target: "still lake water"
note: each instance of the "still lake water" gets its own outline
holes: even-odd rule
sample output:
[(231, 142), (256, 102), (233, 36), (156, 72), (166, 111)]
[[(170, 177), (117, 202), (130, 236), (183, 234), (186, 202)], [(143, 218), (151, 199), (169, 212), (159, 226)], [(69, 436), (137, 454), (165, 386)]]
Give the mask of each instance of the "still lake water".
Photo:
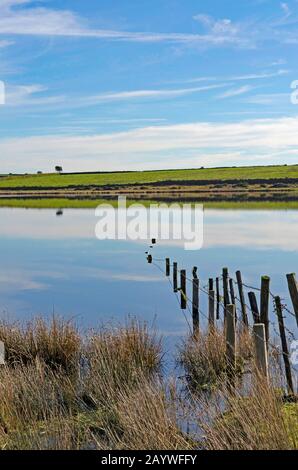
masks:
[[(58, 217), (55, 209), (32, 209), (0, 208), (0, 303), (1, 315), (7, 318), (24, 320), (36, 315), (51, 316), (53, 312), (74, 319), (81, 328), (95, 327), (102, 322), (108, 320), (123, 321), (129, 314), (155, 323), (162, 333), (171, 343), (187, 331), (186, 321), (168, 282), (155, 266), (147, 264), (145, 253), (148, 247), (146, 243), (126, 241), (100, 241), (95, 238), (95, 225), (97, 220), (93, 209), (67, 209)], [(170, 257), (172, 261), (176, 260), (181, 268), (186, 268), (190, 277), (193, 264), (198, 266), (202, 284), (206, 284), (209, 277), (220, 275), (223, 266), (228, 266), (231, 274), (240, 269), (247, 284), (260, 285), (260, 276), (267, 273), (272, 279), (272, 291), (281, 296), (292, 309), (287, 290), (286, 273), (298, 271), (298, 210), (234, 210), (206, 209), (204, 213), (204, 247), (199, 251), (185, 251), (182, 247), (158, 243), (154, 248), (154, 255), (158, 258)], [(295, 320), (288, 316), (286, 325), (295, 331)]]

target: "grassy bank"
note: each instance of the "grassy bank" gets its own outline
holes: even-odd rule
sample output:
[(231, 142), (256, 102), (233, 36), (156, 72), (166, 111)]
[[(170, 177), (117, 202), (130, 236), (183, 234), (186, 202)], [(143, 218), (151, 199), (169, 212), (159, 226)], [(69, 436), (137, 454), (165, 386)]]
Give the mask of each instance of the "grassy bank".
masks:
[[(107, 202), (117, 208), (118, 201), (114, 199), (79, 199), (57, 198), (0, 198), (0, 208), (15, 208), (38, 209), (94, 209), (100, 204)], [(239, 210), (298, 210), (298, 197), (296, 201), (244, 201), (216, 201), (212, 202), (200, 199), (187, 201), (194, 204), (197, 203), (202, 203), (206, 209)], [(157, 201), (152, 199), (139, 199), (137, 200), (128, 200), (126, 204), (140, 203), (147, 207), (152, 203), (156, 205)], [(183, 203), (180, 201), (173, 200), (172, 202), (179, 203)]]
[[(280, 389), (258, 378), (244, 393), (241, 386), (232, 392), (226, 381), (225, 362), (225, 349), (221, 331), (200, 333), (200, 337), (187, 339), (177, 357), (182, 369), (179, 379), (163, 375), (163, 351), (160, 339), (145, 324), (130, 319), (124, 326), (103, 326), (97, 331), (82, 336), (72, 324), (54, 318), (49, 325), (39, 318), (27, 325), (0, 323), (0, 340), (4, 341), (6, 348), (6, 364), (0, 368), (0, 449), (43, 449), (170, 450), (223, 449), (298, 449), (298, 408), (296, 403), (285, 404)], [(241, 366), (237, 375), (241, 381), (244, 361), (251, 361), (251, 338), (246, 334), (240, 342)]]
[(250, 180), (291, 179), (298, 179), (298, 165), (288, 166), (266, 166), (246, 167), (224, 168), (198, 169), (172, 170), (155, 171), (133, 172), (95, 173), (65, 174), (60, 175), (54, 174), (31, 175), (31, 174), (19, 176), (2, 176), (0, 179), (0, 188), (60, 188), (72, 186), (78, 187), (89, 186), (121, 185), (136, 184), (161, 183), (167, 181), (178, 181), (182, 182), (193, 181), (203, 181)]

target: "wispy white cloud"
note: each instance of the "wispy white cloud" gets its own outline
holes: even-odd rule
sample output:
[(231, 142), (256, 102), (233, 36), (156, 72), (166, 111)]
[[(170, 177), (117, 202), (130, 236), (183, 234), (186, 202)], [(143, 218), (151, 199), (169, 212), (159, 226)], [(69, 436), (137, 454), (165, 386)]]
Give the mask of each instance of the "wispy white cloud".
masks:
[(289, 104), (290, 102), (290, 94), (288, 93), (265, 93), (263, 94), (259, 94), (252, 96), (248, 97), (245, 99), (246, 103), (254, 104), (259, 105), (270, 105), (268, 106), (276, 105)]
[(38, 169), (51, 170), (57, 163), (57, 158), (59, 154), (59, 161), (66, 169), (75, 171), (100, 169), (105, 170), (141, 169), (153, 167), (160, 168), (165, 167), (182, 168), (190, 165), (195, 166), (205, 165), (210, 166), (231, 164), (268, 163), (295, 163), (297, 159), (298, 135), (298, 117), (291, 118), (257, 119), (231, 123), (221, 123), (199, 122), (175, 125), (152, 126), (109, 134), (68, 136), (54, 135), (4, 139), (0, 140), (0, 155), (10, 155), (9, 159), (0, 161), (0, 172), (19, 171), (33, 171)]
[(285, 31), (282, 27), (288, 20), (294, 22), (295, 18), (289, 13), (287, 3), (282, 3), (283, 14), (282, 18), (278, 17), (274, 20), (270, 19), (259, 21), (259, 20), (235, 22), (228, 18), (219, 19), (200, 13), (193, 17), (203, 30), (201, 33), (153, 32), (142, 31), (136, 32), (91, 28), (86, 19), (80, 17), (72, 11), (38, 6), (31, 0), (5, 0), (0, 3), (0, 35), (21, 35), (78, 37), (95, 38), (105, 40), (159, 43), (164, 42), (184, 44), (190, 46), (200, 46), (219, 47), (223, 46), (247, 48), (254, 48), (258, 43), (269, 40), (281, 42), (294, 42), (298, 40), (298, 31)]
[(284, 2), (282, 2), (281, 5), (281, 9), (282, 9), (284, 13), (284, 17), (287, 18), (290, 16), (291, 16), (292, 13), (290, 9), (288, 4)]
[(71, 108), (77, 108), (87, 106), (94, 106), (103, 103), (109, 102), (138, 100), (149, 99), (171, 99), (177, 97), (185, 96), (197, 93), (209, 91), (225, 87), (227, 84), (212, 84), (204, 86), (187, 88), (169, 89), (134, 90), (126, 91), (102, 93), (93, 95), (79, 96), (64, 95), (56, 96), (51, 96), (47, 95), (48, 90), (45, 86), (37, 85), (7, 86), (6, 105), (15, 107), (28, 106), (63, 106), (64, 109)]
[(191, 88), (171, 89), (145, 90), (124, 91), (113, 93), (105, 93), (84, 98), (81, 99), (85, 102), (89, 101), (94, 104), (108, 101), (118, 101), (136, 99), (141, 98), (170, 98), (189, 95), (190, 94), (208, 91), (226, 86), (225, 84), (215, 84)]
[(4, 40), (0, 40), (0, 49), (8, 47), (14, 44), (14, 41)]
[(6, 84), (6, 95), (5, 100), (6, 102), (6, 106), (10, 106), (14, 107), (31, 105), (35, 106), (48, 105), (52, 105), (64, 102), (65, 100), (64, 96), (47, 96), (46, 94), (48, 91), (47, 87), (45, 87), (39, 84), (23, 85), (14, 85)]
[[(42, 7), (21, 8), (33, 3), (31, 0), (6, 0), (0, 3), (0, 34), (13, 35), (65, 36), (91, 37), (109, 40), (113, 40), (143, 42), (165, 42), (188, 43), (198, 43), (214, 45), (227, 44), (240, 42), (236, 39), (227, 34), (227, 27), (224, 29), (224, 22), (220, 28), (220, 23), (210, 33), (204, 34), (174, 33), (144, 32), (131, 32), (114, 30), (98, 29), (93, 29), (88, 26), (85, 21), (71, 11), (65, 10), (58, 10)], [(21, 6), (17, 9), (14, 9), (15, 6)]]
[(230, 89), (219, 95), (218, 96), (219, 99), (224, 99), (238, 96), (247, 93), (253, 89), (255, 88), (249, 85), (246, 85), (241, 87)]
[(280, 69), (275, 72), (270, 72), (250, 73), (241, 75), (237, 75), (224, 77), (197, 77), (189, 79), (183, 80), (177, 80), (176, 83), (195, 83), (204, 81), (208, 81), (212, 82), (220, 80), (227, 82), (232, 81), (252, 81), (265, 79), (279, 77), (289, 74), (289, 70), (284, 69)]

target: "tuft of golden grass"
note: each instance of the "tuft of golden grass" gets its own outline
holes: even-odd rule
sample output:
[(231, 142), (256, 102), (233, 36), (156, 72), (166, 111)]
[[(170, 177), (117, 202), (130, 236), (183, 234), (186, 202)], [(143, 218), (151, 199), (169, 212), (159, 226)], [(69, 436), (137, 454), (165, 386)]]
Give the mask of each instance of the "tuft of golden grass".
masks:
[(201, 332), (194, 336), (193, 335), (189, 336), (182, 346), (179, 352), (179, 362), (184, 367), (188, 384), (192, 390), (200, 390), (209, 389), (216, 385), (225, 371), (226, 366), (225, 351), (225, 342), (224, 337), (220, 331), (216, 329), (213, 329), (207, 333)]
[(130, 318), (130, 321), (124, 326), (105, 328), (101, 329), (99, 333), (94, 335), (89, 340), (85, 352), (87, 360), (89, 364), (89, 374), (85, 381), (87, 389), (94, 399), (99, 403), (106, 403), (107, 399), (112, 400), (109, 394), (119, 390), (124, 386), (132, 386), (139, 381), (139, 377), (144, 375), (148, 377), (161, 371), (162, 359), (162, 352), (161, 341), (157, 336), (155, 332), (149, 332), (147, 325)]
[[(252, 350), (251, 337), (247, 331), (239, 332), (238, 354), (241, 361), (249, 361), (251, 368), (248, 377), (244, 376), (245, 387), (233, 387), (227, 383), (224, 334), (217, 329), (187, 340), (182, 351), (181, 361), (196, 387), (189, 387), (188, 394), (178, 385), (162, 378), (162, 351), (161, 342), (157, 335), (144, 323), (131, 319), (124, 325), (106, 327), (83, 338), (71, 324), (55, 319), (50, 325), (38, 320), (26, 326), (0, 324), (0, 338), (6, 344), (7, 364), (0, 368), (0, 449), (76, 450), (80, 449), (129, 450), (191, 450), (196, 448), (211, 450), (298, 449), (298, 403), (285, 404), (283, 393), (277, 391), (276, 384), (281, 382), (274, 376), (270, 382), (264, 382), (255, 372), (255, 367), (251, 358)], [(197, 388), (214, 385), (212, 394), (197, 394)], [(191, 430), (191, 434), (184, 432), (186, 428)]]
[(174, 399), (173, 395), (169, 389), (158, 381), (153, 383), (148, 381), (147, 377), (142, 377), (134, 389), (126, 388), (119, 392), (115, 408), (118, 419), (118, 423), (121, 433), (115, 433), (112, 427), (108, 427), (108, 431), (109, 439), (115, 449), (119, 450), (188, 450), (195, 449), (195, 443), (185, 434), (181, 431), (181, 424), (177, 407), (177, 403)]
[(155, 334), (150, 332), (147, 325), (134, 320), (128, 321), (125, 326), (103, 328), (96, 334), (90, 335), (83, 339), (77, 333), (75, 328), (70, 324), (54, 320), (49, 326), (39, 319), (23, 327), (15, 324), (11, 326), (2, 323), (0, 330), (0, 339), (5, 342), (7, 364), (0, 369), (0, 447), (7, 449), (58, 449), (109, 448), (114, 444), (107, 439), (108, 429), (116, 434), (121, 432), (116, 406), (119, 395), (123, 390), (132, 390), (139, 384), (140, 380), (149, 381), (161, 370), (162, 354), (161, 343)]
[[(275, 388), (267, 381), (259, 378), (253, 384), (248, 395), (244, 396), (234, 390), (223, 387), (216, 405), (212, 408), (208, 405), (203, 407), (205, 414), (201, 421), (201, 426), (204, 432), (204, 449), (209, 450), (275, 450), (298, 449), (298, 407), (297, 403), (291, 405), (291, 413), (284, 403), (281, 395), (277, 393)], [(223, 401), (225, 405), (225, 412), (221, 411)]]
[(60, 369), (71, 370), (78, 361), (81, 344), (81, 340), (78, 332), (71, 322), (67, 322), (57, 317), (53, 317), (51, 321), (47, 323), (43, 318), (38, 318), (31, 322), (24, 325), (17, 323), (12, 324), (2, 321), (0, 323), (0, 340), (4, 342), (6, 354), (6, 363), (11, 366), (32, 364), (36, 359), (41, 360), (50, 367)]
[[(188, 384), (193, 391), (211, 390), (216, 388), (221, 382), (226, 372), (226, 366), (227, 362), (226, 355), (226, 340), (223, 332), (215, 327), (205, 332), (199, 332), (196, 336), (190, 335), (183, 344), (179, 351), (179, 356), (178, 361), (184, 368)], [(252, 339), (248, 330), (244, 328), (239, 328), (237, 335), (237, 373), (241, 374), (246, 361), (249, 361), (252, 356), (253, 348)]]

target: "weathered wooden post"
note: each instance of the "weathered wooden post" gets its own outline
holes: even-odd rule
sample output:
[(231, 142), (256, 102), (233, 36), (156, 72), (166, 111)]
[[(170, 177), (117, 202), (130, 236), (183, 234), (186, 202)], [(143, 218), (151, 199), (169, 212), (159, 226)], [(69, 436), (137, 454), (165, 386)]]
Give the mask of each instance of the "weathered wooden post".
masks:
[(255, 323), (253, 326), (253, 337), (255, 350), (256, 360), (256, 365), (258, 370), (261, 374), (267, 378), (269, 377), (268, 366), (268, 360), (267, 349), (266, 338), (265, 325), (262, 323)]
[(166, 258), (166, 276), (169, 277), (170, 275), (170, 258)]
[(192, 272), (193, 276), (193, 282), (192, 303), (192, 307), (193, 327), (193, 333), (195, 337), (199, 332), (199, 280), (197, 274), (197, 267), (194, 267)]
[(209, 286), (209, 291), (215, 290), (214, 289), (214, 282), (213, 278), (209, 278), (208, 284)]
[(149, 264), (152, 264), (152, 259), (153, 261), (152, 255), (149, 254), (147, 257), (147, 260)]
[(261, 283), (261, 292), (260, 305), (261, 303), (260, 310), (261, 308), (260, 315), (260, 323), (263, 323), (265, 328), (267, 350), (268, 352), (269, 338), (269, 310), (270, 288), (270, 277), (266, 276), (262, 276)]
[(220, 288), (219, 279), (220, 278), (216, 277), (216, 301), (217, 299), (216, 306), (216, 319), (219, 320), (220, 318)]
[(181, 309), (184, 310), (187, 308), (187, 304), (186, 289), (186, 270), (181, 270), (180, 273), (180, 284), (181, 302)]
[(230, 292), (231, 298), (231, 302), (234, 306), (235, 304), (235, 320), (237, 323), (237, 313), (236, 300), (234, 288), (234, 282), (232, 278), (230, 278), (229, 281)]
[(228, 376), (232, 376), (235, 374), (236, 366), (236, 334), (235, 311), (235, 305), (229, 304), (226, 308), (226, 348), (227, 368)]
[(289, 394), (293, 394), (294, 392), (291, 368), (289, 357), (289, 353), (286, 336), (285, 331), (283, 316), (281, 301), (280, 297), (276, 295), (275, 299), (276, 311), (277, 312), (279, 328), (282, 347), (284, 364), (285, 366), (286, 377), (287, 381), (288, 389)]
[(209, 328), (211, 329), (213, 328), (214, 330), (215, 322), (215, 294), (214, 290), (209, 290), (209, 297), (208, 308), (209, 316), (208, 314), (209, 320)]
[(242, 316), (242, 320), (245, 325), (248, 326), (249, 323), (248, 322), (247, 312), (244, 293), (243, 287), (242, 276), (240, 271), (237, 271), (236, 274), (237, 283), (238, 287), (239, 295), (241, 306)]
[(296, 279), (296, 274), (294, 273), (287, 275), (288, 286), (292, 302), (294, 310), (296, 317), (297, 327), (298, 325), (298, 285)]
[(0, 341), (0, 365), (5, 365), (5, 346), (3, 341)]
[(249, 292), (248, 295), (251, 309), (254, 323), (260, 323), (260, 317), (259, 310), (255, 293), (253, 292)]
[(224, 304), (226, 308), (228, 304), (230, 304), (229, 294), (228, 281), (229, 276), (228, 273), (228, 268), (223, 268), (223, 284), (224, 300)]
[(178, 264), (179, 263), (175, 262), (173, 264), (173, 287), (174, 293), (177, 293), (178, 291)]

